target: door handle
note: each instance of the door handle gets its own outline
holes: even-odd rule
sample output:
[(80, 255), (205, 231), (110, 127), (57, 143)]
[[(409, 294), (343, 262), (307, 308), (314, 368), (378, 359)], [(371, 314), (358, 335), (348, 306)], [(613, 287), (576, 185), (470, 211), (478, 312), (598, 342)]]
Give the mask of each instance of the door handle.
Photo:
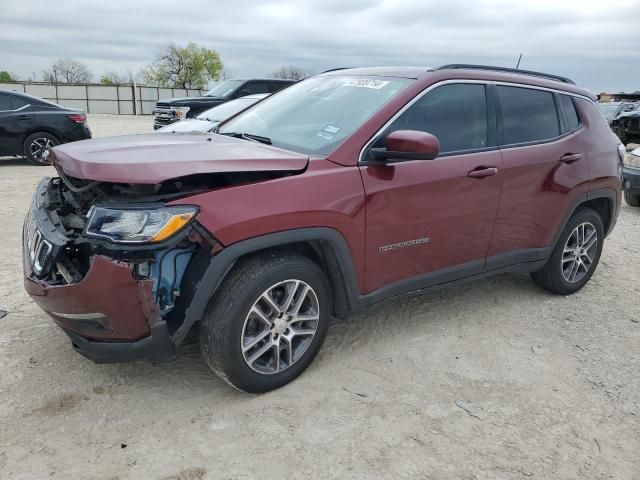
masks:
[(467, 173), (469, 178), (479, 179), (498, 174), (498, 169), (495, 167), (479, 167)]
[(570, 164), (579, 160), (582, 158), (582, 155), (578, 153), (568, 153), (560, 157), (559, 161), (563, 163)]

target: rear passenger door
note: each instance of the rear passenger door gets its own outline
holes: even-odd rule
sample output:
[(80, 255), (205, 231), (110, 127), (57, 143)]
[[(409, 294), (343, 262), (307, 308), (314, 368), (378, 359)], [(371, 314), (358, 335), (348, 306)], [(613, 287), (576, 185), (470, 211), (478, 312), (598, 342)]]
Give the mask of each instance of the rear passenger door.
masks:
[(588, 190), (589, 173), (586, 159), (577, 136), (583, 128), (571, 97), (548, 90), (521, 86), (499, 85), (494, 87), (498, 105), (498, 134), (503, 161), (503, 181), (501, 199), (493, 237), (487, 258), (487, 270), (511, 264), (542, 259), (549, 255), (548, 248), (552, 247), (561, 222), (576, 196)]

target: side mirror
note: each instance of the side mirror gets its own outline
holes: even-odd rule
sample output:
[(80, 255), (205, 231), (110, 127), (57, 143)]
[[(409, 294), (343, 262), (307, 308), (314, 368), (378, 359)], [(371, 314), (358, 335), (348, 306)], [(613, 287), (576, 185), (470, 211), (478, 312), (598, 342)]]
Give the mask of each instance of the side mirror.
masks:
[(393, 162), (398, 161), (421, 160), (430, 160), (434, 159), (438, 156), (440, 148), (438, 138), (429, 133), (420, 131), (410, 130), (397, 130), (389, 134), (385, 140), (386, 148), (375, 148), (371, 149), (373, 161)]

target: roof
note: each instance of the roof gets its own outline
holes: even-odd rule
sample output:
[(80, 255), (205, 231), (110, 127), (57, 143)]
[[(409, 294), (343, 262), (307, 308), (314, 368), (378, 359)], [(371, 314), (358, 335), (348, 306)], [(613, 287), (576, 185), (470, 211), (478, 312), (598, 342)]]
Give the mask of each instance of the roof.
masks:
[(276, 82), (294, 82), (297, 80), (291, 79), (287, 79), (260, 77), (248, 77), (244, 78), (234, 78), (229, 80), (238, 81), (255, 81)]
[(346, 75), (357, 76), (381, 76), (417, 79), (421, 77), (430, 69), (426, 67), (367, 67), (365, 68), (342, 68), (334, 69), (320, 74), (318, 75), (331, 76), (342, 76)]
[(556, 75), (530, 71), (478, 65), (453, 64), (434, 69), (426, 67), (376, 67), (336, 69), (320, 74), (328, 76), (340, 76), (344, 75), (357, 76), (377, 76), (416, 79), (426, 79), (431, 78), (435, 81), (442, 81), (452, 79), (474, 80), (496, 82), (505, 82), (525, 84), (570, 92), (588, 97), (594, 100), (597, 98), (593, 93), (578, 87), (569, 79)]

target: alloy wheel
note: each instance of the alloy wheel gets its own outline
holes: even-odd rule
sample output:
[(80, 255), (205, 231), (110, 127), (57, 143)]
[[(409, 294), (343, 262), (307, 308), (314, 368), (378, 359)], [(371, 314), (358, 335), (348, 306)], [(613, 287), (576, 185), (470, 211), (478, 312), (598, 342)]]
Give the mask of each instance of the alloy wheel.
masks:
[(580, 282), (592, 267), (595, 258), (598, 246), (598, 240), (596, 228), (590, 222), (585, 222), (578, 225), (570, 234), (564, 247), (562, 256), (561, 265), (564, 279), (568, 282), (573, 283)]
[(274, 374), (286, 370), (299, 360), (311, 344), (318, 328), (320, 317), (318, 297), (312, 287), (302, 280), (289, 279), (278, 283), (265, 290), (255, 302), (249, 312), (242, 327), (241, 342), (242, 355), (247, 365), (253, 370), (261, 374)]
[(49, 153), (49, 150), (57, 145), (50, 139), (45, 137), (41, 137), (33, 140), (29, 147), (32, 158), (39, 162), (44, 163)]

